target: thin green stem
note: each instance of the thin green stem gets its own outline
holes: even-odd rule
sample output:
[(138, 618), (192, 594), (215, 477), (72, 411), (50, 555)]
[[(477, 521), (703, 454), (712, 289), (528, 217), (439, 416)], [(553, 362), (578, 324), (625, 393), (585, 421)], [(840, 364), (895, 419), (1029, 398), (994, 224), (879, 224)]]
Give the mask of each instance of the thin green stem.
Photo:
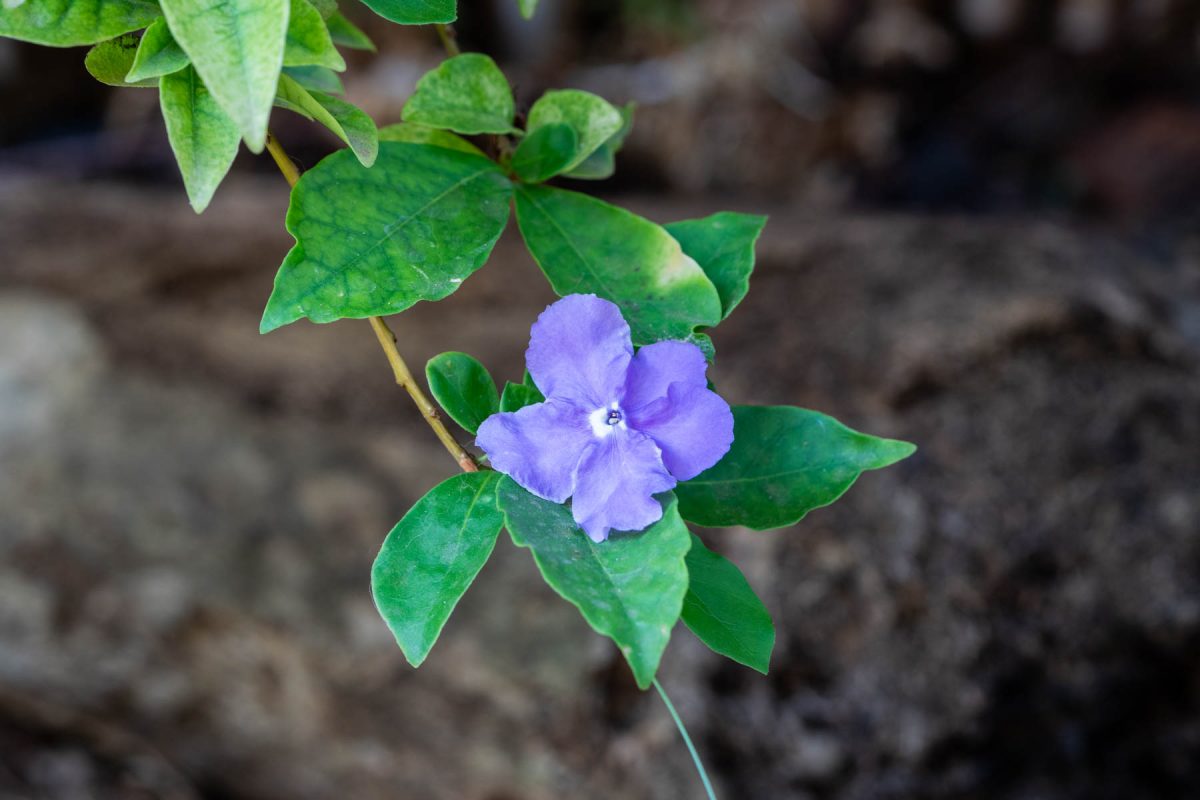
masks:
[(449, 57), (454, 57), (461, 54), (461, 50), (457, 42), (456, 34), (452, 26), (445, 24), (435, 24), (435, 29), (444, 49)]
[(674, 707), (665, 690), (655, 677), (652, 682), (674, 722), (692, 758), (709, 800), (717, 800), (713, 788), (703, 764), (682, 720)]

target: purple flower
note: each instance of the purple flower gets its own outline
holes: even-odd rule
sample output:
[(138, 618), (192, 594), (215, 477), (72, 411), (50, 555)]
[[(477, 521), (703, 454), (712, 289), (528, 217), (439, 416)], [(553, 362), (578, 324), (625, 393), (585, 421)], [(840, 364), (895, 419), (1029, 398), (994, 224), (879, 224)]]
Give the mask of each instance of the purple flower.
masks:
[(593, 541), (604, 541), (611, 530), (640, 530), (661, 519), (662, 507), (653, 497), (713, 466), (728, 451), (733, 439), (733, 418), (728, 404), (706, 386), (706, 361), (698, 346), (680, 341), (663, 341), (643, 347), (634, 355), (629, 328), (616, 305), (593, 295), (570, 295), (547, 307), (533, 326), (526, 356), (528, 370), (547, 400), (510, 413), (493, 414), (478, 429), (477, 444), (487, 453), (492, 465), (535, 495), (560, 504), (571, 497), (573, 517)]

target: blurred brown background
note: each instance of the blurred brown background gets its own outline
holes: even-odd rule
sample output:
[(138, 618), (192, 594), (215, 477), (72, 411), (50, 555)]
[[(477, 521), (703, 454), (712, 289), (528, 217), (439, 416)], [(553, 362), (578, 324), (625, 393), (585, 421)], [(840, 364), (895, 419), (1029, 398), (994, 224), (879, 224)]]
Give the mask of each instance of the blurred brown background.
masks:
[[(862, 430), (917, 441), (922, 450), (899, 467), (865, 475), (844, 499), (786, 531), (705, 533), (712, 544), (739, 562), (775, 616), (780, 638), (768, 678), (714, 657), (680, 627), (661, 672), (727, 800), (1193, 798), (1200, 781), (1200, 192), (1200, 3), (1168, 0), (545, 0), (531, 24), (516, 17), (514, 0), (461, 0), (460, 42), (498, 57), (525, 108), (545, 87), (576, 86), (640, 107), (613, 181), (581, 184), (661, 222), (728, 209), (771, 214), (751, 296), (717, 332), (714, 378), (731, 402), (793, 403), (823, 410)], [(0, 798), (209, 798), (213, 800), (687, 798), (702, 796), (684, 749), (657, 698), (637, 692), (617, 651), (539, 581), (529, 557), (503, 539), (420, 672), (408, 668), (370, 603), (368, 568), (385, 533), (416, 498), (454, 469), (395, 385), (364, 323), (299, 324), (260, 338), (256, 321), (289, 240), (281, 225), (288, 191), (267, 158), (244, 154), (203, 217), (188, 208), (151, 91), (107, 89), (86, 76), (80, 51), (0, 44)], [(393, 318), (403, 353), (416, 365), (443, 349), (473, 352), (500, 378), (518, 376), (529, 323), (552, 295), (515, 236), (505, 236), (490, 263), (449, 300)], [(352, 57), (347, 94), (383, 123), (394, 121), (416, 78), (441, 58), (432, 30), (396, 28), (345, 2), (382, 51)], [(301, 164), (312, 166), (335, 145), (320, 129), (277, 109), (272, 127)]]

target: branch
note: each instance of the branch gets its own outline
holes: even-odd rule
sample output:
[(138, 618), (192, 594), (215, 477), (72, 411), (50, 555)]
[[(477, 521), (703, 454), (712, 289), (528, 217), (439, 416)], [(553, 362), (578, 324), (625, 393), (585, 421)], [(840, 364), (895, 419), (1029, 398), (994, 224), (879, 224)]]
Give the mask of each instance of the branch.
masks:
[[(406, 390), (437, 437), (462, 469), (467, 472), (478, 472), (480, 467), (473, 457), (458, 443), (442, 422), (439, 413), (414, 378), (408, 366), (397, 349), (395, 336), (381, 317), (372, 316), (369, 321), (391, 367), (397, 384)], [(278, 141), (272, 134), (268, 133), (266, 147), (289, 185), (294, 188), (300, 178), (299, 172)]]

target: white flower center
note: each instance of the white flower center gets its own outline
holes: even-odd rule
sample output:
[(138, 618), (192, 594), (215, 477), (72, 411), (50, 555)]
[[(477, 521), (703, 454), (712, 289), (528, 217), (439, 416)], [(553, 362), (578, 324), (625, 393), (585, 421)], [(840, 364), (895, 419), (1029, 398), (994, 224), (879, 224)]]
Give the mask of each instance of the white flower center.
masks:
[(603, 438), (611, 434), (615, 428), (625, 429), (624, 415), (617, 402), (613, 401), (609, 406), (603, 406), (590, 413), (588, 419), (595, 438)]

